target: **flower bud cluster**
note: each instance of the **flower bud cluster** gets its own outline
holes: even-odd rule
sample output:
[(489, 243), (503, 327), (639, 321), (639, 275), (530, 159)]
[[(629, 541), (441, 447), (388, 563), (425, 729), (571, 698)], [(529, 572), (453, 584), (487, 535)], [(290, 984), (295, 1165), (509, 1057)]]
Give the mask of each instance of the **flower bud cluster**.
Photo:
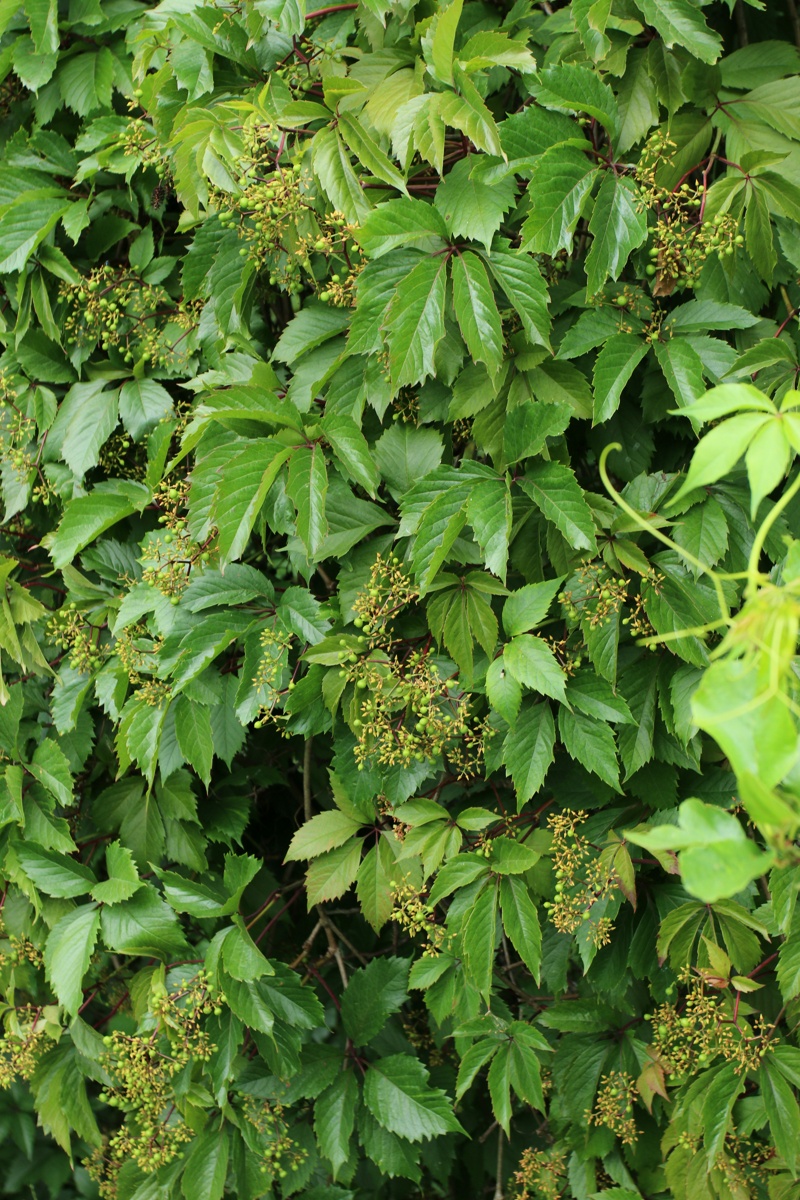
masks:
[(434, 956), (441, 951), (447, 938), (445, 928), (436, 922), (434, 909), (424, 901), (423, 894), (406, 878), (401, 882), (392, 882), (390, 886), (393, 898), (392, 919), (412, 937), (422, 937), (428, 942), (423, 955)]
[(178, 1108), (175, 1087), (176, 1076), (188, 1068), (201, 1066), (210, 1060), (214, 1048), (202, 1027), (203, 1016), (221, 1013), (220, 998), (212, 994), (208, 977), (202, 971), (179, 991), (169, 992), (164, 986), (151, 1000), (152, 1015), (143, 1031), (131, 1035), (118, 1030), (103, 1038), (106, 1051), (104, 1064), (113, 1081), (100, 1095), (100, 1100), (123, 1114), (123, 1123), (86, 1164), (91, 1176), (101, 1184), (100, 1195), (104, 1197), (114, 1197), (116, 1178), (123, 1163), (131, 1158), (143, 1172), (151, 1173), (172, 1160), (193, 1137)]
[(133, 270), (105, 265), (94, 270), (78, 284), (61, 284), (61, 293), (68, 305), (64, 324), (67, 346), (90, 353), (99, 345), (104, 352), (115, 350), (126, 364), (147, 363), (174, 371), (187, 367), (192, 351), (187, 335), (196, 327), (200, 309), (199, 302), (173, 299), (165, 288), (144, 282)]
[(683, 980), (686, 989), (683, 1001), (677, 1005), (665, 1004), (658, 1006), (650, 1017), (654, 1031), (653, 1042), (661, 1066), (667, 1076), (682, 1079), (708, 1067), (718, 1056), (735, 1065), (739, 1072), (758, 1069), (762, 1059), (773, 1045), (772, 1030), (760, 1014), (755, 1014), (751, 1023), (741, 1011), (741, 1007), (726, 994), (711, 996), (702, 979), (690, 978), (684, 973)]
[(160, 179), (166, 183), (171, 182), (171, 174), (167, 160), (163, 157), (160, 148), (161, 143), (152, 126), (143, 118), (136, 118), (128, 121), (120, 136), (118, 144), (126, 156), (137, 157), (143, 167), (152, 167)]
[(7, 1029), (0, 1040), (0, 1088), (7, 1090), (16, 1079), (29, 1080), (34, 1073), (42, 1056), (51, 1044), (46, 1035), (45, 1021), (41, 1017), (41, 1010), (30, 1005), (19, 1007), (14, 1013), (14, 1029)]
[(77, 671), (84, 674), (90, 674), (100, 668), (108, 656), (109, 648), (101, 639), (101, 629), (89, 623), (73, 601), (52, 612), (47, 623), (47, 635), (52, 644), (69, 654), (70, 665)]
[(367, 588), (358, 594), (354, 607), (356, 614), (354, 625), (365, 633), (372, 643), (383, 642), (387, 635), (387, 626), (405, 607), (418, 598), (418, 591), (396, 556), (384, 557), (379, 553), (372, 568)]
[(633, 1115), (633, 1105), (637, 1095), (635, 1080), (624, 1072), (617, 1071), (601, 1078), (594, 1109), (586, 1112), (586, 1119), (588, 1123), (608, 1128), (619, 1138), (623, 1145), (633, 1145), (637, 1141), (638, 1131)]
[[(0, 370), (0, 458), (5, 468), (9, 469), (17, 486), (25, 486), (38, 464), (37, 431), (36, 423), (19, 408), (19, 394), (6, 374)], [(34, 495), (46, 505), (50, 503), (52, 492), (45, 477), (39, 471), (39, 483)]]
[(261, 1172), (283, 1180), (299, 1170), (307, 1156), (307, 1151), (296, 1145), (290, 1135), (288, 1125), (285, 1119), (283, 1106), (277, 1101), (272, 1102), (247, 1096), (243, 1106), (243, 1115), (257, 1135), (258, 1148), (263, 1157)]
[(258, 694), (265, 696), (254, 724), (255, 728), (260, 729), (271, 720), (277, 720), (279, 716), (276, 706), (281, 695), (278, 685), (288, 662), (288, 652), (294, 639), (292, 634), (280, 630), (273, 625), (265, 627), (260, 636), (259, 641), (262, 651), (256, 672), (252, 679), (253, 687)]
[(158, 667), (157, 655), (163, 640), (150, 638), (145, 623), (137, 623), (117, 632), (115, 636), (115, 652), (132, 685), (139, 690), (148, 681), (144, 677), (151, 676)]
[[(577, 827), (586, 820), (586, 813), (581, 810), (553, 814), (547, 823), (553, 838), (552, 849), (555, 879), (555, 895), (553, 901), (546, 901), (544, 906), (558, 932), (572, 934), (590, 917), (592, 909), (597, 902), (612, 894), (619, 886), (618, 875), (603, 863), (599, 850), (577, 832)], [(613, 926), (610, 920), (604, 917), (593, 924), (590, 933), (595, 945), (604, 945), (609, 941)]]
[(126, 431), (117, 431), (106, 441), (100, 451), (99, 466), (107, 476), (144, 480), (147, 468), (146, 447), (145, 442), (135, 443)]
[(534, 1149), (530, 1147), (523, 1151), (518, 1167), (513, 1176), (514, 1188), (514, 1200), (559, 1200), (567, 1194), (568, 1184), (566, 1155), (554, 1149)]
[(677, 148), (664, 132), (658, 131), (648, 140), (637, 168), (637, 175), (648, 209), (656, 211), (657, 216), (646, 274), (654, 279), (653, 295), (667, 295), (697, 286), (703, 266), (712, 254), (729, 259), (744, 242), (744, 236), (739, 233), (739, 220), (730, 213), (715, 215), (712, 221), (703, 220), (705, 185), (702, 178), (696, 183), (685, 180), (672, 189), (659, 185), (656, 180), (657, 167), (670, 160)]
[(188, 500), (188, 481), (184, 480), (173, 484), (166, 484), (156, 493), (155, 501), (161, 511), (158, 520), (163, 527), (155, 541), (148, 542), (145, 554), (141, 560), (143, 564), (142, 580), (154, 586), (175, 605), (179, 604), (180, 597), (188, 585), (192, 569), (208, 565), (212, 558), (208, 540), (201, 546), (191, 537), (185, 512)]
[(576, 583), (572, 588), (563, 590), (558, 597), (564, 609), (565, 615), (570, 622), (585, 621), (592, 630), (605, 624), (610, 618), (618, 613), (627, 600), (628, 581), (623, 577), (615, 577), (603, 563), (593, 562), (580, 566), (575, 574)]

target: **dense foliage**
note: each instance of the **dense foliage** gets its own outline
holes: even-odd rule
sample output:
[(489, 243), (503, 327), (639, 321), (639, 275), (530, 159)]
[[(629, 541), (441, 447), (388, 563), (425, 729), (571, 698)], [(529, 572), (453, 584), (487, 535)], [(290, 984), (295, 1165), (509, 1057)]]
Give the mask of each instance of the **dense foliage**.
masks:
[(0, 1185), (4, 1195), (122, 1200), (504, 1196), (518, 1200), (796, 1200), (800, 1195), (800, 887), (797, 635), (800, 624), (800, 285), (800, 24), (794, 2), (728, 6), (683, 0), (361, 1), (306, 12), (303, 0), (1, 0), (0, 389), (1, 488), (0, 929)]

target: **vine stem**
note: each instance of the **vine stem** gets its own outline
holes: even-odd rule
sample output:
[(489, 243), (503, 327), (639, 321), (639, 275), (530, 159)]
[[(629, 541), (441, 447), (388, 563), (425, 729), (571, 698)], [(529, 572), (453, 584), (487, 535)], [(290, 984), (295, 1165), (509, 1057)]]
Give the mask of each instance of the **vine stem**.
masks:
[(496, 1181), (493, 1200), (504, 1200), (503, 1177), (504, 1135), (503, 1129), (499, 1127), (498, 1132), (497, 1154), (496, 1163)]
[(312, 745), (313, 741), (312, 737), (307, 737), (305, 741), (303, 763), (303, 789), (304, 817), (305, 821), (310, 821), (312, 814), (311, 770), (312, 760)]
[(756, 534), (751, 550), (748, 562), (746, 596), (753, 596), (758, 588), (760, 576), (758, 566), (765, 541), (772, 526), (779, 515), (788, 505), (800, 489), (800, 470), (794, 481), (773, 507), (762, 523)]

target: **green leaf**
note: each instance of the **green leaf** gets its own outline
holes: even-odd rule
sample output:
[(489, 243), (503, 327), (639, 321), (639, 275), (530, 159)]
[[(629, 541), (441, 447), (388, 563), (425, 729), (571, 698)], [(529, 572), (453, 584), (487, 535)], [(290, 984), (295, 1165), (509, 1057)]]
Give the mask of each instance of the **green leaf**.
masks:
[(492, 1060), (487, 1079), (492, 1109), (495, 1118), (507, 1136), (510, 1136), (510, 1121), (512, 1113), (512, 1105), (510, 1093), (510, 1082), (509, 1065), (510, 1043), (505, 1043), (500, 1046)]
[(523, 879), (513, 875), (505, 875), (500, 882), (500, 898), (503, 927), (513, 946), (538, 984), (540, 976), (542, 939), (537, 909)]
[(105, 390), (105, 379), (88, 383), (78, 383), (71, 388), (65, 397), (50, 433), (51, 437), (57, 438), (62, 434), (61, 457), (79, 478), (98, 463), (101, 449), (113, 432), (118, 422), (118, 398), (116, 390)]
[(177, 956), (186, 949), (186, 943), (175, 913), (160, 897), (152, 886), (145, 886), (128, 900), (102, 910), (102, 928), (103, 940), (110, 949), (122, 954), (144, 955), (166, 959)]
[(322, 423), (325, 437), (333, 449), (337, 458), (351, 477), (365, 489), (370, 496), (375, 497), (380, 481), (379, 476), (365, 437), (353, 419), (343, 414), (326, 414)]
[(0, 217), (0, 273), (6, 274), (21, 270), (37, 247), (55, 226), (58, 221), (71, 207), (63, 198), (41, 197), (37, 199), (20, 200), (11, 205)]
[(608, 724), (580, 712), (571, 712), (563, 706), (558, 713), (559, 734), (569, 755), (592, 773), (599, 777), (616, 791), (621, 792), (619, 781), (619, 769), (613, 732)]
[(106, 846), (105, 862), (108, 879), (94, 885), (91, 891), (92, 898), (103, 904), (115, 904), (128, 899), (143, 885), (130, 851), (116, 840)]
[(541, 583), (526, 585), (516, 591), (505, 600), (502, 616), (503, 626), (507, 635), (511, 637), (527, 632), (540, 624), (546, 618), (553, 600), (560, 589), (564, 576)]
[(173, 410), (171, 397), (165, 388), (153, 379), (128, 380), (119, 391), (119, 412), (124, 426), (134, 441), (138, 441), (161, 421), (171, 415)]
[(182, 1191), (187, 1200), (193, 1200), (200, 1195), (207, 1200), (221, 1200), (224, 1192), (228, 1166), (229, 1144), (227, 1126), (213, 1127), (195, 1136), (190, 1147), (182, 1177)]
[(477, 856), (464, 853), (457, 855), (448, 861), (439, 871), (428, 898), (428, 903), (432, 907), (461, 887), (465, 887), (488, 874), (489, 869), (485, 860)]
[(398, 286), (386, 317), (392, 386), (396, 390), (405, 385), (418, 383), (434, 373), (434, 351), (445, 334), (444, 309), (446, 282), (446, 261), (444, 257), (432, 257), (421, 260)]
[(27, 771), (35, 779), (63, 806), (68, 807), (73, 803), (73, 783), (68, 761), (62, 749), (52, 740), (47, 738), (37, 746), (32, 759), (27, 765)]
[(294, 450), (290, 459), (286, 489), (297, 510), (297, 533), (309, 557), (313, 561), (327, 532), (328, 525), (325, 514), (325, 498), (327, 490), (327, 472), (324, 454), (319, 444), (308, 447), (303, 447)]
[(532, 199), (531, 210), (522, 229), (522, 250), (554, 255), (563, 249), (570, 250), (573, 234), (598, 174), (597, 168), (589, 158), (577, 150), (555, 147), (543, 154), (537, 163), (529, 190)]
[(765, 281), (770, 282), (777, 262), (777, 253), (775, 249), (771, 219), (768, 207), (763, 194), (757, 187), (751, 185), (745, 215), (745, 237), (747, 252), (757, 272)]
[(673, 532), (673, 537), (677, 544), (681, 546), (702, 562), (714, 566), (726, 553), (729, 543), (728, 521), (724, 510), (714, 497), (710, 496), (702, 503), (694, 506), (685, 514), (677, 519)]
[(373, 451), (374, 459), (383, 479), (396, 499), (402, 497), (418, 479), (424, 478), (440, 464), (443, 456), (443, 444), (441, 435), (438, 431), (428, 428), (418, 428), (408, 423), (396, 423), (384, 432), (375, 444)]
[(431, 74), (442, 83), (453, 85), (453, 68), (454, 46), (457, 27), (462, 13), (463, 0), (452, 0), (449, 4), (436, 12), (423, 42), (423, 47)]
[(321, 129), (314, 137), (312, 147), (312, 162), (314, 171), (324, 192), (334, 209), (344, 214), (347, 220), (355, 224), (370, 211), (358, 178), (351, 165), (349, 150), (338, 133), (332, 129)]
[(530, 634), (524, 634), (514, 637), (506, 646), (502, 655), (506, 667), (520, 684), (561, 701), (565, 699), (566, 675), (558, 663), (551, 647), (542, 639)]
[(175, 699), (175, 727), (178, 744), (185, 759), (195, 770), (207, 787), (210, 781), (211, 767), (213, 753), (210, 711), (206, 706), (190, 699), (183, 694)]
[(261, 507), (272, 484), (292, 451), (291, 447), (280, 446), (270, 438), (249, 443), (247, 448), (230, 459), (222, 468), (219, 486), (214, 503), (214, 520), (218, 528), (221, 563), (223, 567), (242, 555)]
[(766, 414), (749, 412), (733, 416), (705, 434), (695, 449), (686, 479), (672, 499), (676, 502), (690, 492), (716, 482), (731, 470), (749, 447), (755, 435), (770, 419)]
[(619, 115), (614, 95), (608, 84), (602, 82), (597, 74), (588, 68), (572, 65), (560, 65), (542, 70), (540, 77), (541, 82), (536, 92), (537, 101), (544, 106), (570, 112), (584, 112), (597, 119), (608, 130), (614, 139), (618, 131)]
[(519, 484), (548, 520), (554, 523), (572, 547), (596, 552), (594, 524), (590, 510), (572, 471), (560, 463), (553, 461), (529, 467)]
[(82, 863), (54, 850), (46, 850), (30, 841), (15, 847), (15, 852), (27, 876), (45, 895), (63, 898), (72, 898), (85, 894), (90, 891), (97, 881), (92, 871)]
[(513, 254), (494, 249), (487, 258), (490, 270), (519, 317), (530, 344), (550, 348), (550, 339), (549, 293), (545, 282), (534, 259), (524, 254)]
[(523, 459), (538, 456), (546, 446), (547, 437), (558, 437), (568, 426), (573, 414), (569, 406), (564, 404), (551, 404), (535, 403), (518, 405), (507, 413), (504, 427), (503, 442), (503, 450), (507, 464), (511, 465)]
[(704, 1144), (709, 1170), (712, 1168), (724, 1144), (725, 1138), (730, 1129), (733, 1107), (745, 1085), (745, 1081), (741, 1074), (737, 1072), (734, 1064), (730, 1063), (721, 1068), (712, 1081), (706, 1093), (703, 1103)]
[(487, 184), (471, 176), (471, 157), (467, 156), (456, 163), (438, 186), (433, 202), (443, 217), (448, 231), (452, 236), (468, 238), (479, 242), (488, 250), (505, 214), (514, 202), (515, 186), (513, 178), (507, 178)]
[(486, 675), (486, 691), (490, 703), (509, 725), (513, 725), (518, 716), (522, 699), (522, 688), (512, 673), (506, 669), (502, 655), (491, 663)]
[(314, 1110), (314, 1129), (321, 1153), (332, 1164), (334, 1180), (349, 1156), (349, 1143), (354, 1129), (356, 1108), (358, 1101), (358, 1088), (353, 1072), (348, 1070), (340, 1072), (336, 1079), (316, 1100)]
[(789, 1085), (768, 1054), (762, 1060), (758, 1075), (761, 1092), (769, 1123), (769, 1128), (778, 1151), (792, 1174), (796, 1172), (799, 1138), (800, 1140), (800, 1109), (796, 1098)]
[(66, 507), (60, 524), (55, 532), (47, 536), (47, 544), (54, 566), (61, 569), (71, 563), (76, 554), (113, 525), (143, 508), (149, 500), (149, 490), (128, 483), (124, 494), (101, 493), (97, 491), (70, 501)]
[(358, 831), (363, 821), (337, 809), (317, 814), (301, 826), (293, 837), (284, 861), (306, 860), (314, 858), (344, 844)]
[(677, 402), (680, 407), (691, 407), (703, 393), (705, 388), (703, 363), (699, 355), (686, 337), (672, 337), (665, 342), (657, 341), (653, 344), (656, 357), (666, 380)]
[[(397, 247), (413, 246), (422, 250), (440, 249), (444, 247), (447, 237), (447, 228), (438, 209), (432, 205), (420, 200), (405, 197), (389, 201), (376, 207), (363, 221), (358, 232), (358, 240), (368, 255), (374, 259), (384, 256)], [(359, 308), (363, 302), (359, 291)]]
[(72, 1016), (76, 1014), (83, 1000), (82, 982), (90, 963), (100, 923), (100, 911), (94, 903), (78, 907), (59, 920), (50, 931), (44, 951), (44, 959), (46, 974), (53, 986), (59, 1001)]
[(306, 878), (307, 899), (309, 908), (326, 900), (337, 899), (344, 894), (355, 881), (361, 859), (362, 845), (360, 840), (353, 838), (342, 845), (315, 859), (308, 870)]
[(539, 791), (549, 768), (554, 761), (555, 727), (551, 711), (547, 704), (525, 701), (515, 724), (506, 736), (503, 745), (504, 761), (512, 778), (517, 796), (518, 810)]
[(772, 864), (773, 856), (762, 851), (746, 835), (739, 821), (724, 811), (695, 799), (688, 799), (681, 804), (679, 812), (679, 826), (661, 825), (648, 831), (638, 830), (629, 832), (629, 840), (653, 850), (678, 850), (681, 873), (686, 891), (709, 904), (738, 893), (753, 879), (766, 872)]
[(591, 295), (598, 293), (609, 276), (616, 281), (625, 266), (632, 251), (645, 241), (647, 234), (647, 222), (644, 201), (634, 184), (624, 176), (607, 173), (601, 184), (589, 223), (589, 231), (594, 239), (586, 259), (587, 293)]
[(485, 363), (491, 375), (496, 375), (502, 363), (504, 343), (500, 318), (486, 269), (477, 255), (467, 252), (453, 256), (451, 267), (454, 303), (457, 320), (472, 360)]
[(401, 173), (390, 159), (368, 133), (365, 126), (340, 110), (337, 121), (337, 129), (350, 149), (356, 156), (361, 166), (376, 178), (401, 191), (406, 192), (405, 181)]
[(428, 1073), (421, 1062), (404, 1054), (397, 1054), (371, 1064), (367, 1069), (364, 1081), (364, 1102), (376, 1121), (385, 1129), (413, 1142), (425, 1140), (450, 1132), (463, 1133), (463, 1129), (453, 1114), (450, 1101), (441, 1089), (429, 1087)]
[(473, 529), (487, 569), (495, 574), (500, 580), (505, 580), (509, 541), (512, 527), (512, 502), (507, 482), (503, 479), (481, 481), (476, 484), (468, 497), (466, 508), (466, 518)]
[(407, 999), (409, 960), (391, 957), (374, 960), (351, 975), (341, 1003), (342, 1020), (347, 1034), (356, 1046), (366, 1045), (380, 1032), (389, 1017), (400, 1010)]
[(631, 378), (638, 365), (648, 353), (649, 345), (634, 333), (619, 333), (610, 337), (603, 346), (595, 362), (593, 380), (595, 396), (594, 403), (593, 424), (600, 424), (608, 420), (618, 409), (624, 387)]
[(709, 29), (702, 14), (690, 0), (635, 0), (636, 6), (642, 14), (646, 22), (654, 28), (669, 48), (675, 45), (683, 46), (693, 55), (706, 63), (715, 63), (722, 51), (722, 38)]
[(491, 991), (497, 933), (498, 889), (493, 881), (489, 881), (473, 901), (461, 933), (462, 955), (465, 970), (468, 977), (488, 1003)]
[(63, 101), (80, 116), (84, 117), (110, 105), (115, 74), (116, 60), (108, 46), (102, 46), (96, 51), (83, 51), (61, 64), (58, 73), (58, 81)]

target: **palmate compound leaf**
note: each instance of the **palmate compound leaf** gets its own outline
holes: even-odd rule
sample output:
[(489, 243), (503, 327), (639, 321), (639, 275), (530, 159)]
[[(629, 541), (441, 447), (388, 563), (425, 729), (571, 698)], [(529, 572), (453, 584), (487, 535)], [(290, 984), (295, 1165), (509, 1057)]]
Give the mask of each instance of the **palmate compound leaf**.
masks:
[[(785, 858), (796, 834), (797, 720), (771, 656), (780, 632), (793, 652), (797, 499), (779, 512), (760, 552), (758, 604), (774, 603), (775, 641), (738, 614), (756, 528), (747, 506), (779, 501), (795, 453), (793, 270), (799, 269), (800, 56), (782, 28), (780, 6), (587, 0), (552, 7), (366, 4), (333, 13), (282, 0), (240, 6), (162, 5), (154, 21), (123, 5), (0, 5), (7, 135), (0, 153), (0, 242), (4, 242), (0, 551), (17, 562), (2, 627), (7, 704), (0, 706), (0, 827), (4, 832), (3, 922), (16, 939), (0, 973), (8, 1058), (37, 1020), (34, 1073), (5, 1095), (0, 1171), (8, 1195), (75, 1175), (58, 1148), (118, 1131), (91, 1161), (92, 1185), (137, 1200), (284, 1192), (317, 1200), (513, 1192), (532, 1144), (540, 1190), (617, 1200), (662, 1194), (693, 1200), (740, 1187), (790, 1200), (800, 1064), (791, 1029), (800, 976), (792, 867), (769, 867), (773, 841)], [(140, 1168), (150, 1115), (118, 1095), (117, 1047), (168, 1050), (171, 1014), (189, 999), (203, 958), (217, 1003), (199, 1019), (212, 1053), (170, 1076), (155, 1127), (188, 1139), (155, 1173)], [(770, 1053), (744, 1074), (717, 1056), (672, 1074), (658, 1023), (684, 1020), (695, 989), (738, 1025), (753, 1056), (764, 1018)], [(589, 871), (619, 878), (574, 937), (556, 930), (550, 906), (561, 843), (552, 815), (579, 811)], [(765, 419), (730, 468), (668, 506), (707, 428), (745, 415)], [(389, 614), (385, 644), (359, 621), (378, 553), (421, 591)], [(618, 1070), (637, 1080), (632, 1147), (586, 1118)], [(637, 852), (625, 829), (684, 835), (687, 794), (720, 816), (699, 843)], [(428, 754), (419, 690), (443, 713), (467, 705), (469, 731)], [(618, 440), (611, 479), (637, 513), (680, 546), (667, 554), (601, 487), (598, 456)], [(714, 589), (687, 553), (720, 568), (735, 635), (686, 633), (721, 616)], [(464, 1128), (428, 1147), (424, 1136), (453, 1126), (431, 1085), (450, 1089), (457, 1050)], [(542, 1142), (540, 1064), (547, 1055), (550, 1123)], [(664, 237), (676, 252), (675, 292), (666, 296)], [(593, 962), (587, 934), (614, 925)], [(461, 761), (487, 721), (482, 759)]]
[(367, 1069), (364, 1081), (364, 1101), (371, 1114), (382, 1127), (412, 1142), (427, 1140), (448, 1133), (464, 1133), (462, 1126), (453, 1114), (452, 1104), (445, 1092), (428, 1084), (428, 1072), (420, 1061), (403, 1054), (397, 1054), (372, 1063)]

